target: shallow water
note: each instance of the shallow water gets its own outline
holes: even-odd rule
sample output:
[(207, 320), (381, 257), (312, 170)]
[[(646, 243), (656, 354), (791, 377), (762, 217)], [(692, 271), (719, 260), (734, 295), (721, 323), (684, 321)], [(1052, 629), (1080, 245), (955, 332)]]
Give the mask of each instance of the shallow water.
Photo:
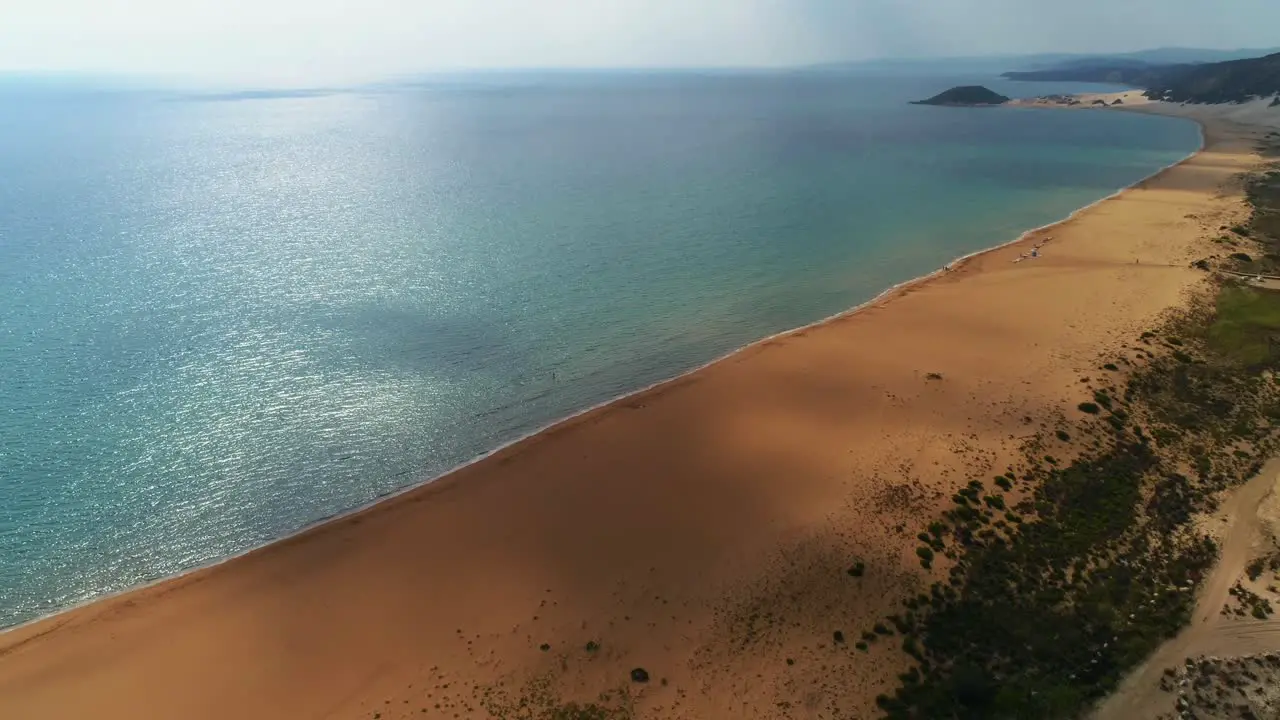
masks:
[(979, 81), (1010, 96), (1069, 91), (1080, 86), (1011, 84), (986, 78), (870, 77), (817, 73), (621, 74), (481, 75), (317, 96), (201, 100), (158, 93), (43, 92), (0, 86), (0, 626), (225, 557), (431, 476), (564, 415), (691, 368), (755, 339), (833, 314), (966, 253), (1005, 241), (1128, 185), (1196, 149), (1199, 130), (1185, 121), (1118, 113), (932, 108), (905, 104), (956, 84)]

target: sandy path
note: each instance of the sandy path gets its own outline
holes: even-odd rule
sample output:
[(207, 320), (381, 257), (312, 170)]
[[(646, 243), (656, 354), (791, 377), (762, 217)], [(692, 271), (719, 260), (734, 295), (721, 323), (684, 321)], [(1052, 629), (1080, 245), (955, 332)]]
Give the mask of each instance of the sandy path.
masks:
[(1260, 473), (1234, 492), (1214, 517), (1226, 526), (1220, 545), (1221, 553), (1219, 561), (1201, 589), (1192, 623), (1174, 638), (1161, 646), (1143, 666), (1126, 678), (1120, 689), (1099, 707), (1094, 720), (1121, 720), (1152, 717), (1173, 710), (1174, 696), (1159, 690), (1159, 681), (1165, 669), (1180, 666), (1186, 658), (1200, 655), (1237, 656), (1280, 650), (1280, 620), (1241, 620), (1223, 616), (1220, 611), (1229, 599), (1229, 590), (1244, 574), (1246, 564), (1256, 556), (1263, 539), (1263, 521), (1258, 511), (1265, 501), (1280, 491), (1280, 459), (1273, 459), (1265, 465)]
[[(993, 251), (858, 313), (758, 345), (702, 371), (568, 422), (428, 486), (220, 566), (91, 605), (0, 636), (0, 716), (28, 718), (317, 718), (482, 717), (477, 696), (497, 683), (516, 688), (533, 675), (547, 674), (567, 693), (589, 698), (610, 687), (629, 686), (643, 718), (867, 717), (875, 694), (892, 685), (903, 658), (883, 646), (867, 654), (831, 642), (835, 629), (852, 636), (895, 608), (902, 594), (928, 581), (913, 555), (913, 535), (968, 478), (1001, 471), (1040, 422), (1079, 402), (1080, 376), (1097, 374), (1098, 353), (1141, 332), (1203, 277), (1187, 265), (1202, 253), (1203, 238), (1244, 215), (1232, 177), (1255, 164), (1252, 129), (1213, 124), (1205, 153), (1022, 244)], [(1051, 235), (1041, 258), (1014, 264), (1012, 258)], [(653, 682), (628, 686), (628, 671), (646, 667)], [(844, 572), (855, 559), (867, 562), (866, 576), (855, 579)]]

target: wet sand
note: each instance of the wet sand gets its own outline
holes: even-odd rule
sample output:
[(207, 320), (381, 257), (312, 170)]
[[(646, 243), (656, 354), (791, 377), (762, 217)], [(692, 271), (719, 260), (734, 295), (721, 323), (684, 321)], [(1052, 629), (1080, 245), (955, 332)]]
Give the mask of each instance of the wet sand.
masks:
[[(832, 640), (839, 629), (852, 641), (908, 593), (931, 581), (914, 557), (914, 536), (968, 479), (1003, 471), (1025, 438), (1081, 400), (1080, 377), (1094, 375), (1108, 348), (1131, 341), (1204, 279), (1189, 263), (1211, 252), (1207, 238), (1246, 215), (1233, 175), (1254, 166), (1257, 127), (1206, 115), (1206, 148), (1193, 158), (1052, 228), (957, 264), (855, 313), (757, 345), (685, 377), (566, 422), (426, 486), (223, 564), (92, 604), (0, 635), (0, 705), (6, 718), (486, 718), (480, 702), (496, 688), (515, 696), (535, 677), (547, 678), (558, 697), (589, 699), (610, 688), (625, 688), (641, 718), (718, 718), (867, 716), (904, 664), (899, 652), (880, 642), (866, 654)], [(636, 666), (650, 673), (648, 684), (629, 682)], [(1156, 106), (1141, 110), (1187, 114), (1187, 108)], [(1040, 242), (1040, 257), (1012, 262)], [(867, 566), (862, 578), (845, 571), (858, 560)]]

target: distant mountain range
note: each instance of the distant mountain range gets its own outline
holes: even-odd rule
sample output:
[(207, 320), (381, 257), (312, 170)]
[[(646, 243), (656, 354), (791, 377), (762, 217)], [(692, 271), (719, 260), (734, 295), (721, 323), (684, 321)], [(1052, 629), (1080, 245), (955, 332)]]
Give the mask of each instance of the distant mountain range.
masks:
[(1053, 67), (1058, 68), (1083, 65), (1087, 66), (1108, 63), (1118, 67), (1152, 65), (1201, 64), (1253, 58), (1280, 52), (1280, 47), (1253, 49), (1242, 49), (1228, 50), (1167, 47), (1132, 52), (1085, 55), (1073, 55), (1045, 61), (1042, 57), (1032, 56), (1020, 67), (1031, 70)]
[(1263, 56), (1214, 62), (1185, 62), (1158, 64), (1139, 58), (1088, 58), (1070, 61), (1046, 69), (1004, 72), (1004, 77), (1014, 80), (1092, 82), (1122, 84), (1145, 89), (1147, 97), (1177, 102), (1208, 103), (1241, 102), (1260, 97), (1269, 97), (1280, 93), (1280, 51)]
[(1249, 58), (1280, 52), (1280, 48), (1226, 50), (1170, 47), (1119, 53), (1092, 54), (1048, 53), (1025, 55), (1004, 55), (973, 57), (905, 58), (822, 64), (808, 69), (824, 71), (883, 73), (918, 73), (922, 70), (935, 69), (941, 72), (956, 74), (985, 73), (999, 74), (1012, 69), (1018, 71), (1059, 70), (1074, 67), (1108, 65), (1113, 68), (1179, 64), (1210, 63)]

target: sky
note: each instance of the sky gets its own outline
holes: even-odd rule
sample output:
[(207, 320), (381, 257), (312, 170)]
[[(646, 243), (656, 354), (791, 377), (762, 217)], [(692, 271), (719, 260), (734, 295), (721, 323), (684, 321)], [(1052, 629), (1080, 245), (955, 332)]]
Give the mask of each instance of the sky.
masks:
[(269, 84), (343, 83), (437, 70), (534, 67), (766, 67), (893, 57), (958, 56), (1052, 52), (1111, 52), (1168, 46), (1223, 48), (1276, 46), (1280, 3), (1273, 0), (43, 0), (0, 0), (0, 71), (184, 76)]

